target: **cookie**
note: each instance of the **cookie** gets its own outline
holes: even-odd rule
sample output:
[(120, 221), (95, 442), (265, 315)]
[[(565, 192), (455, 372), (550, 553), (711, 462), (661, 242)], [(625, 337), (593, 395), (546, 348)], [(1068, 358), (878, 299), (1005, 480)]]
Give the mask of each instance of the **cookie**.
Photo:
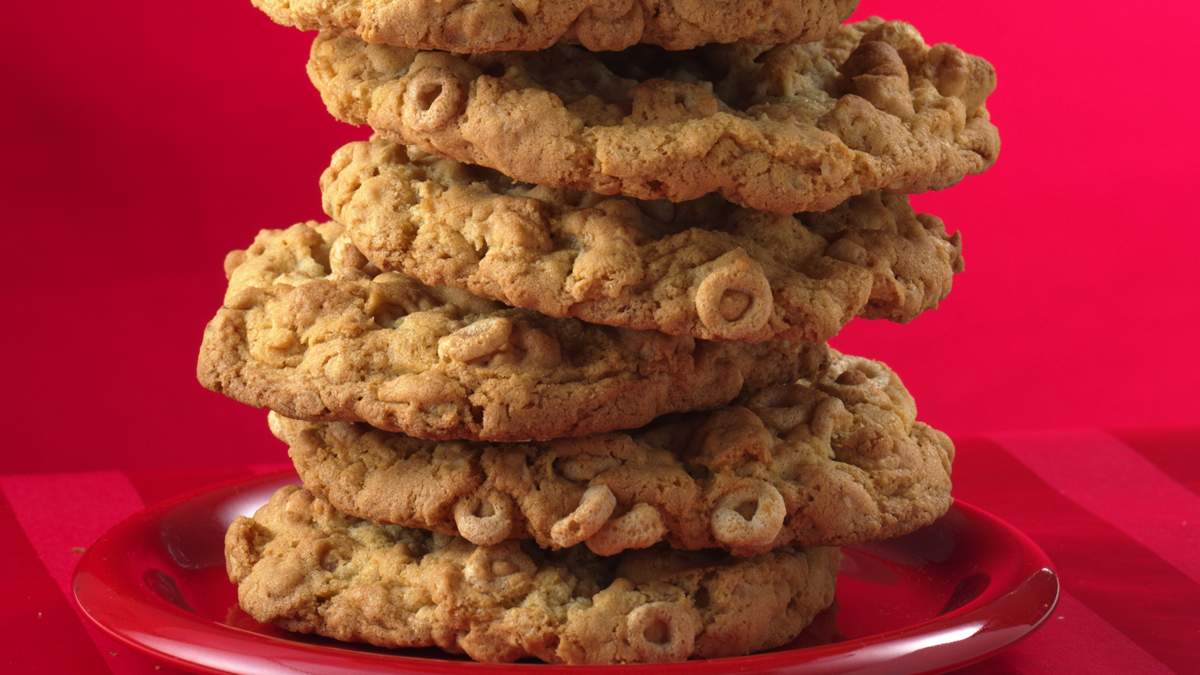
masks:
[(349, 423), (319, 424), (271, 416), (272, 431), (285, 442), (304, 485), (346, 513), (376, 521), (460, 535), (479, 545), (532, 537), (541, 548), (561, 548), (582, 544), (604, 556), (661, 542), (681, 550), (720, 548), (742, 556), (761, 554), (781, 545), (840, 546), (901, 535), (931, 522), (950, 508), (950, 467), (954, 449), (947, 436), (915, 420), (915, 403), (891, 370), (878, 362), (840, 355), (814, 380), (767, 388), (725, 408), (673, 417), (637, 431), (531, 443), (499, 444), (425, 441)]
[(593, 664), (675, 661), (733, 656), (788, 644), (833, 598), (840, 551), (832, 548), (779, 550), (750, 559), (737, 559), (719, 552), (677, 552), (661, 548), (604, 558), (579, 547), (551, 553), (513, 541), (480, 547), (460, 538), (373, 523), (346, 516), (298, 486), (286, 486), (250, 518), (239, 516), (227, 532), (225, 550), (229, 578), (238, 584), (239, 603), (254, 619), (290, 630), (387, 647), (437, 647), (485, 662), (509, 662), (531, 656), (550, 663)]
[(532, 2), (528, 0), (487, 0), (444, 2), (409, 0), (254, 0), (254, 4), (278, 23), (306, 30), (322, 30), (356, 37), (368, 42), (460, 53), (543, 49), (563, 40), (596, 51), (618, 51), (639, 43), (653, 44), (677, 51), (708, 43), (753, 42), (768, 44), (821, 39), (852, 14), (859, 0), (745, 0), (735, 3), (712, 0), (557, 0), (553, 2)]
[(332, 115), (353, 124), (369, 124), (386, 138), (466, 163), (492, 167), (521, 182), (654, 200), (687, 201), (715, 191), (739, 205), (783, 214), (830, 209), (851, 196), (876, 189), (908, 193), (946, 188), (993, 164), (1000, 142), (983, 104), (995, 85), (995, 71), (987, 62), (944, 43), (930, 48), (911, 25), (875, 19), (844, 26), (821, 42), (773, 46), (711, 45), (677, 53), (642, 45), (621, 52), (593, 53), (561, 44), (539, 52), (502, 52), (464, 56), (370, 44), (353, 38), (322, 34), (314, 41), (308, 71)]
[(268, 407), (289, 417), (312, 420), (357, 421), (423, 438), (511, 441), (591, 434), (640, 426), (663, 413), (719, 406), (748, 391), (816, 372), (828, 356), (824, 344), (785, 342), (750, 344), (704, 341), (554, 318), (484, 300), (457, 289), (428, 286), (397, 272), (382, 273), (364, 259), (336, 222), (300, 224), (286, 230), (263, 230), (249, 250), (232, 252), (225, 263), (230, 282), (223, 306), (205, 330), (197, 372), (203, 385), (251, 405)]
[(939, 218), (913, 212), (906, 197), (875, 191), (851, 198), (832, 210), (787, 216), (737, 207), (715, 195), (685, 203), (652, 202), (515, 183), (496, 171), (433, 156), (416, 149), (379, 139), (349, 144), (337, 152), (321, 180), (326, 211), (343, 225), (364, 255), (381, 269), (405, 272), (429, 284), (456, 286), (484, 297), (558, 317), (574, 316), (589, 322), (710, 339), (762, 341), (771, 339), (825, 341), (855, 316), (907, 322), (947, 297), (954, 274), (962, 269), (960, 235), (949, 236)]

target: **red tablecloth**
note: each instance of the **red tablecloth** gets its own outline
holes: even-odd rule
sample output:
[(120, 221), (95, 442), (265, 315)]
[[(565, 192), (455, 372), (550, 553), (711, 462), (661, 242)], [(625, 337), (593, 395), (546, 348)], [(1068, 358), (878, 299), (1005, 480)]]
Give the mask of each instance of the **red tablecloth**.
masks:
[[(959, 671), (972, 674), (1111, 673), (1115, 675), (1200, 673), (1200, 428), (1162, 431), (1113, 432), (1087, 429), (963, 438), (956, 440), (955, 495), (1016, 525), (1041, 546), (1054, 561), (1064, 589), (1057, 609), (1041, 630), (1001, 654)], [(283, 468), (283, 464), (242, 466), (219, 469), (7, 475), (0, 477), (0, 541), (5, 542), (4, 574), (0, 576), (0, 596), (6, 600), (0, 626), (0, 673), (95, 673), (167, 675), (176, 671), (108, 638), (83, 618), (71, 599), (70, 576), (82, 552), (109, 527), (146, 506), (207, 485)]]

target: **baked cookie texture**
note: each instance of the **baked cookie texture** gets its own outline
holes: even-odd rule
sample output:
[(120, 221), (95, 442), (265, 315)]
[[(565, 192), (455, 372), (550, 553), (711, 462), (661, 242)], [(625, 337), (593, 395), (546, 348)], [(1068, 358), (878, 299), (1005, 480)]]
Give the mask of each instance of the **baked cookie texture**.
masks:
[(789, 216), (740, 208), (715, 195), (685, 203), (653, 202), (516, 183), (497, 171), (441, 158), (381, 139), (350, 144), (337, 151), (321, 179), (326, 212), (343, 225), (364, 255), (381, 269), (401, 271), (432, 285), (457, 286), (477, 295), (558, 317), (574, 316), (584, 321), (707, 339), (758, 341), (776, 339), (824, 342), (855, 316), (906, 322), (937, 305), (950, 291), (953, 275), (962, 270), (960, 234), (948, 235), (940, 218), (912, 212), (906, 197), (875, 191), (853, 197), (831, 210)]
[(758, 555), (784, 545), (823, 546), (849, 545), (905, 534), (933, 521), (949, 508), (953, 446), (947, 436), (916, 420), (915, 403), (892, 371), (878, 362), (837, 354), (829, 368), (811, 380), (767, 388), (722, 409), (678, 415), (637, 431), (533, 443), (499, 444), (425, 441), (349, 423), (308, 423), (271, 415), (272, 431), (290, 446), (290, 454), (305, 486), (346, 513), (376, 521), (460, 535), (477, 544), (491, 545), (510, 538), (532, 538), (542, 548), (555, 549), (582, 544), (602, 556), (664, 542), (679, 550), (721, 548), (739, 556)]
[(942, 189), (989, 167), (998, 155), (999, 139), (984, 104), (995, 85), (995, 72), (989, 63), (947, 44), (928, 46), (910, 24), (873, 19), (843, 26), (820, 42), (778, 45), (709, 45), (677, 53), (641, 46), (614, 53), (593, 53), (561, 44), (539, 52), (500, 52), (465, 56), (371, 44), (349, 37), (321, 33), (312, 49), (308, 72), (333, 116), (354, 124), (369, 124), (383, 136), (458, 161), (490, 167), (523, 182), (653, 200), (688, 201), (715, 191), (739, 205), (784, 214), (830, 209), (851, 196), (876, 189), (905, 193)]
[(332, 0), (253, 0), (253, 4), (278, 23), (306, 30), (319, 30), (353, 36), (368, 42), (460, 53), (545, 49), (561, 41), (580, 45), (592, 51), (619, 51), (641, 42), (678, 50), (705, 44), (745, 41), (767, 44), (815, 40), (825, 36), (853, 13), (859, 0), (741, 0), (737, 2), (714, 2), (710, 0)]
[(294, 485), (280, 489), (252, 518), (238, 517), (227, 532), (225, 551), (229, 578), (238, 584), (239, 603), (254, 619), (290, 630), (387, 647), (435, 646), (485, 662), (510, 662), (528, 655), (555, 664), (654, 662), (738, 655), (784, 645), (834, 599), (834, 579), (841, 557), (838, 549), (783, 549), (750, 559), (736, 559), (716, 551), (689, 553), (659, 549), (603, 558), (580, 546), (553, 553), (513, 541), (478, 547), (463, 539), (365, 521), (338, 513), (329, 503)]
[(743, 392), (817, 373), (829, 356), (825, 345), (796, 342), (751, 344), (701, 341), (654, 332), (597, 326), (574, 319), (557, 319), (478, 298), (458, 289), (427, 286), (398, 272), (381, 273), (362, 256), (336, 222), (298, 224), (286, 230), (264, 230), (248, 250), (232, 252), (225, 261), (229, 284), (224, 304), (205, 330), (197, 371), (203, 385), (246, 403), (299, 419), (357, 421), (423, 438), (510, 441), (582, 435), (640, 426), (665, 413), (723, 405)]

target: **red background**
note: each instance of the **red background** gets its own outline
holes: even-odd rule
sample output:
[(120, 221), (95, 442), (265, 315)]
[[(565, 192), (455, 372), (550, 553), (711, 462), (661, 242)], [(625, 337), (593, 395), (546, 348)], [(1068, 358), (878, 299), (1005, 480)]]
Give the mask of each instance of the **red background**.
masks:
[[(5, 473), (210, 466), (284, 461), (284, 449), (267, 433), (264, 414), (204, 390), (194, 380), (195, 359), (203, 327), (222, 300), (224, 254), (249, 244), (257, 230), (322, 217), (317, 180), (334, 149), (369, 132), (336, 123), (325, 111), (303, 71), (311, 36), (273, 24), (244, 0), (212, 0), (198, 5), (131, 0), (117, 5), (69, 0), (53, 4), (15, 3), (4, 11), (10, 29), (1, 44), (0, 195), (6, 208), (8, 260), (0, 269), (7, 297), (3, 326), (3, 458)], [(1004, 144), (996, 167), (947, 191), (913, 200), (963, 234), (967, 267), (943, 307), (906, 326), (860, 321), (850, 325), (833, 343), (845, 351), (884, 360), (897, 370), (916, 396), (922, 419), (952, 434), (1084, 426), (1115, 428), (1193, 425), (1200, 419), (1197, 266), (1197, 75), (1200, 58), (1192, 44), (1200, 8), (1193, 2), (964, 2), (863, 0), (859, 14), (912, 21), (931, 43), (945, 40), (993, 61), (1000, 85), (988, 104)]]

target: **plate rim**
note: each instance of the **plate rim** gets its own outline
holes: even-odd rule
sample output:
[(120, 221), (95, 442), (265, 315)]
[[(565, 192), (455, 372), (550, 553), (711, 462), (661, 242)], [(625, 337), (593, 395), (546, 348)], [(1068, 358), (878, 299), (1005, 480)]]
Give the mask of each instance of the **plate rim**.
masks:
[[(145, 531), (179, 509), (205, 499), (226, 503), (239, 493), (301, 483), (295, 470), (282, 470), (240, 478), (185, 493), (133, 513), (100, 536), (83, 554), (72, 575), (72, 598), (80, 610), (98, 629), (122, 644), (181, 669), (207, 675), (261, 675), (278, 672), (283, 664), (296, 673), (367, 673), (511, 675), (513, 669), (536, 668), (540, 673), (581, 675), (619, 668), (630, 675), (668, 675), (671, 668), (686, 668), (688, 675), (715, 675), (734, 672), (802, 673), (806, 675), (847, 674), (873, 667), (886, 657), (895, 675), (933, 675), (983, 660), (1026, 638), (1049, 618), (1061, 597), (1061, 586), (1052, 562), (1035, 542), (1007, 522), (957, 498), (949, 509), (1009, 536), (1022, 560), (1007, 583), (991, 583), (983, 593), (955, 609), (903, 628), (821, 646), (714, 659), (655, 664), (577, 665), (530, 663), (501, 664), (432, 659), (402, 654), (386, 654), (291, 641), (218, 623), (170, 604), (141, 584), (124, 583), (115, 567), (104, 563), (109, 557), (122, 555), (127, 540), (146, 542)], [(974, 634), (964, 634), (960, 641), (974, 637), (988, 627), (987, 610), (1001, 606), (1009, 610), (1027, 606), (1029, 594), (1042, 599), (1043, 610), (1036, 616), (1030, 611), (1018, 611), (1004, 627), (991, 627), (989, 643), (956, 658), (929, 637), (954, 625), (979, 624)], [(135, 609), (154, 614), (167, 627), (183, 625), (216, 638), (216, 645), (198, 645), (130, 629), (122, 624)], [(263, 653), (245, 654), (234, 662), (219, 645), (231, 644), (255, 645)], [(185, 647), (190, 656), (180, 656), (170, 645)]]

